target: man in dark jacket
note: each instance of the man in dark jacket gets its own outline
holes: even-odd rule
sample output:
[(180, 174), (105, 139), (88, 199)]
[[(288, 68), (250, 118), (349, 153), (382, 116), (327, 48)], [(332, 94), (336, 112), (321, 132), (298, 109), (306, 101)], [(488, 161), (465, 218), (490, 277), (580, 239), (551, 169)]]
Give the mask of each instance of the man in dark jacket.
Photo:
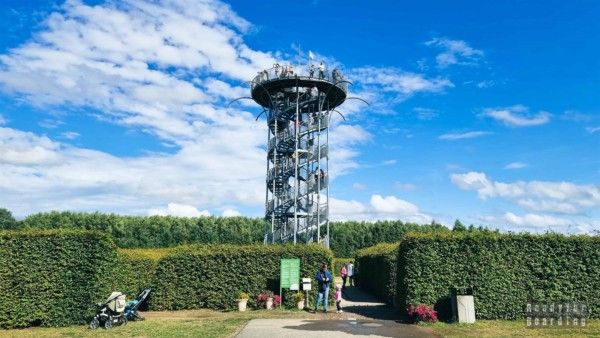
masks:
[(317, 298), (315, 306), (315, 313), (323, 299), (324, 302), (323, 308), (325, 313), (327, 313), (328, 307), (328, 301), (329, 287), (333, 282), (333, 278), (332, 274), (328, 270), (327, 264), (323, 264), (320, 270), (316, 274), (315, 279), (318, 281)]

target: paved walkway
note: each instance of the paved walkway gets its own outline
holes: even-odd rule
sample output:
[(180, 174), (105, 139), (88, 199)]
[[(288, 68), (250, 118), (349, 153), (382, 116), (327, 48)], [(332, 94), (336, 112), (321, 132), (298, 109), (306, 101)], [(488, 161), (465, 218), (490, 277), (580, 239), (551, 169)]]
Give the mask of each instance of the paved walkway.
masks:
[(321, 337), (333, 338), (352, 337), (413, 337), (417, 338), (426, 337), (437, 337), (431, 330), (414, 325), (398, 323), (396, 311), (392, 308), (357, 288), (348, 287), (344, 293), (342, 304), (344, 313), (336, 313), (335, 308), (330, 308), (328, 313), (319, 312), (314, 315), (315, 319), (254, 319), (247, 324), (236, 337), (241, 338), (255, 338), (278, 337), (300, 338)]

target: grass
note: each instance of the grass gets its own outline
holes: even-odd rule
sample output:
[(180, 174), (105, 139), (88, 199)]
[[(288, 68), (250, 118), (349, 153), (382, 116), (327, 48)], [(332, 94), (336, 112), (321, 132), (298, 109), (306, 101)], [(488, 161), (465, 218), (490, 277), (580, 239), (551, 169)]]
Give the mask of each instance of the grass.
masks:
[(480, 320), (473, 324), (468, 324), (444, 323), (440, 322), (431, 324), (423, 324), (423, 326), (432, 329), (443, 337), (535, 337), (600, 337), (600, 320), (590, 320), (585, 328), (576, 328), (572, 327), (568, 328), (549, 327), (543, 328), (528, 328), (523, 320), (507, 321), (509, 320)]
[(93, 331), (86, 326), (77, 326), (50, 328), (41, 327), (22, 329), (0, 330), (0, 337), (112, 337), (116, 336), (131, 337), (193, 337), (212, 338), (231, 337), (235, 334), (250, 320), (256, 318), (301, 318), (314, 319), (315, 315), (303, 311), (285, 310), (276, 310), (270, 311), (262, 310), (243, 312), (221, 312), (209, 310), (191, 310), (183, 311), (147, 312), (142, 314), (146, 317), (146, 321), (134, 322), (108, 330), (100, 328)]

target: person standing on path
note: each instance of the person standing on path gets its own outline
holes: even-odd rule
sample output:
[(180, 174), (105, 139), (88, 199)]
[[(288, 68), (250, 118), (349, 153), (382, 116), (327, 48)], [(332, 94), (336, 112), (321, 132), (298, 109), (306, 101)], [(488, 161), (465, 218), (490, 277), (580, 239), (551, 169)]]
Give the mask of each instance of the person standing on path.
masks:
[(341, 269), (340, 272), (341, 277), (343, 282), (342, 285), (342, 289), (345, 289), (346, 287), (346, 282), (348, 275), (347, 266), (348, 265), (344, 264)]
[(315, 307), (314, 311), (317, 311), (321, 302), (321, 301), (325, 301), (323, 307), (326, 314), (328, 310), (328, 297), (330, 284), (333, 279), (332, 274), (328, 270), (327, 264), (324, 263), (321, 268), (316, 274), (315, 278), (318, 283), (318, 288), (317, 299), (315, 303)]
[(349, 284), (350, 286), (354, 286), (354, 282), (355, 272), (354, 266), (352, 262), (352, 261), (347, 264), (347, 274), (349, 278)]

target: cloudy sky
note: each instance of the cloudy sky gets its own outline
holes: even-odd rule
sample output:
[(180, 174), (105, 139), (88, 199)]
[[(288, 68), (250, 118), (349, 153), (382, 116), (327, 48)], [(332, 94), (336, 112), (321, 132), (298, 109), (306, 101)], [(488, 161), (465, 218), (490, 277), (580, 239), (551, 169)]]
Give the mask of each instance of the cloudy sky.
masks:
[(370, 101), (370, 106), (350, 100), (341, 109), (348, 121), (337, 121), (331, 131), (331, 216), (335, 219), (398, 219), (422, 222), (434, 220), (450, 224), (457, 218), (468, 224), (487, 225), (505, 230), (591, 232), (600, 228), (600, 25), (600, 3), (551, 1), (539, 8), (538, 2), (506, 1), (489, 5), (479, 1), (398, 3), (393, 1), (370, 5), (333, 1), (236, 1), (229, 3), (208, 0), (44, 1), (7, 0), (0, 5), (0, 185), (0, 207), (10, 208), (17, 217), (48, 210), (106, 211), (125, 214), (222, 215), (262, 216), (264, 203), (266, 121), (253, 119), (260, 111), (252, 102), (242, 101), (227, 108), (229, 100), (249, 94), (246, 81), (275, 62), (305, 62), (309, 49), (329, 66), (338, 65), (352, 82), (351, 93)]

